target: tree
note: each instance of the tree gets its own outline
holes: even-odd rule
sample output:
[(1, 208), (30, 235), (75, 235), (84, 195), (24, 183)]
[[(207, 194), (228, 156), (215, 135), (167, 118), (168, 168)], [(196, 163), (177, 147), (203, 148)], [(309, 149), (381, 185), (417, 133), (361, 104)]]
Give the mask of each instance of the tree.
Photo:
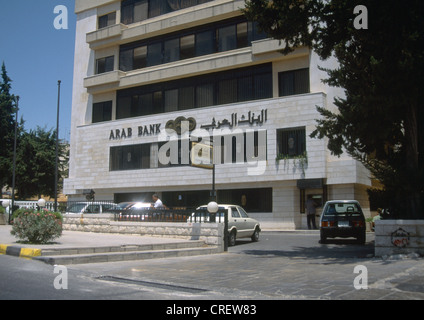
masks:
[[(51, 129), (47, 132), (44, 128), (36, 127), (38, 129), (23, 133), (19, 146), (17, 154), (17, 184), (18, 193), (20, 198), (29, 198), (34, 196), (41, 197), (41, 195), (53, 197), (55, 194), (54, 189), (56, 151), (55, 153), (56, 139), (56, 135), (55, 131)], [(59, 177), (59, 181), (62, 181), (66, 173), (65, 166), (67, 162), (66, 149), (66, 145), (61, 143), (59, 146), (59, 166), (58, 171)], [(60, 189), (61, 183), (58, 186)]]
[(344, 151), (364, 164), (370, 171), (384, 185), (385, 205), (391, 208), (395, 217), (404, 218), (424, 218), (424, 91), (421, 86), (424, 81), (424, 2), (420, 0), (412, 0), (405, 2), (394, 0), (366, 0), (368, 29), (356, 29), (354, 22), (357, 17), (355, 8), (365, 2), (356, 0), (246, 0), (246, 8), (244, 12), (248, 19), (257, 22), (260, 29), (274, 38), (285, 41), (282, 53), (286, 54), (301, 46), (309, 46), (324, 60), (334, 55), (338, 62), (338, 67), (333, 70), (325, 69), (329, 77), (323, 81), (331, 86), (343, 88), (345, 92), (345, 97), (336, 98), (334, 103), (338, 110), (334, 112), (323, 108), (317, 108), (323, 118), (317, 120), (317, 128), (311, 136), (318, 138), (328, 137), (328, 147), (332, 154), (341, 155)]
[(14, 144), (15, 120), (15, 97), (10, 93), (11, 89), (11, 80), (8, 76), (4, 62), (1, 69), (0, 92), (0, 137), (1, 141), (0, 148), (0, 188), (11, 184), (12, 178), (12, 168)]

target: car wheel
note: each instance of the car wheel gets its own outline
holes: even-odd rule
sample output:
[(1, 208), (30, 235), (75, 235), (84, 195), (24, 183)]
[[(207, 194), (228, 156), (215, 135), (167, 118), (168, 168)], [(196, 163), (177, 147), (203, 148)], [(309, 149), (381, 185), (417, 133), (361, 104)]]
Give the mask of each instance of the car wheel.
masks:
[(251, 240), (254, 242), (258, 242), (259, 240), (259, 230), (256, 228), (252, 236), (251, 235)]
[(230, 246), (235, 246), (236, 242), (236, 231), (233, 230), (229, 235), (228, 244)]
[(366, 234), (364, 233), (357, 237), (357, 243), (363, 245), (365, 244), (366, 240)]
[(324, 244), (326, 243), (327, 239), (327, 238), (324, 233), (321, 232), (320, 236), (320, 240), (319, 243)]

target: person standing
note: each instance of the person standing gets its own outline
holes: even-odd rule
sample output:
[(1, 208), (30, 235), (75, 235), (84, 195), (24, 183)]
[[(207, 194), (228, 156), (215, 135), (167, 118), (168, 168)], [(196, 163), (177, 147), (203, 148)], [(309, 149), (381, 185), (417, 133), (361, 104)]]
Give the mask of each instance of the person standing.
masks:
[(308, 198), (306, 203), (307, 215), (307, 222), (308, 228), (309, 230), (312, 228), (317, 230), (315, 218), (316, 212), (316, 206), (317, 206), (311, 195), (308, 195)]

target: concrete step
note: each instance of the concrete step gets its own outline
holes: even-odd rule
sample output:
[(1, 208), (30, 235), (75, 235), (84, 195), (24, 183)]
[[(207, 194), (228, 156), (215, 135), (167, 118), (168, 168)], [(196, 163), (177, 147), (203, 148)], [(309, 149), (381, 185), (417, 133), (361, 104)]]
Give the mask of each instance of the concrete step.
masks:
[(78, 264), (99, 263), (125, 261), (164, 258), (189, 256), (213, 254), (219, 253), (218, 247), (205, 245), (204, 241), (191, 241), (184, 242), (160, 244), (132, 245), (105, 247), (79, 248), (66, 248), (42, 250), (41, 256), (33, 258), (51, 265), (63, 265)]
[(51, 265), (65, 265), (78, 264), (99, 263), (125, 261), (138, 260), (152, 259), (176, 257), (203, 255), (218, 253), (218, 247), (203, 247), (201, 248), (190, 248), (178, 249), (158, 250), (154, 250), (123, 252), (96, 253), (90, 254), (77, 254), (69, 255), (47, 256), (34, 257), (33, 259), (41, 261)]
[(81, 254), (93, 254), (102, 253), (123, 252), (157, 250), (175, 249), (192, 248), (201, 247), (205, 246), (204, 241), (191, 241), (170, 243), (150, 244), (131, 244), (116, 246), (104, 246), (82, 247), (57, 248), (47, 249), (43, 249), (41, 255), (44, 256), (72, 255)]

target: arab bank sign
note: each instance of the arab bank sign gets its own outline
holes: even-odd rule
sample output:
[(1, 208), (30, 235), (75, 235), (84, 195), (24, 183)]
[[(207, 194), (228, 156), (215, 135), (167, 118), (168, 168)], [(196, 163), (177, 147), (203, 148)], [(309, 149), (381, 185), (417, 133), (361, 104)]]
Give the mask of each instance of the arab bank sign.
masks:
[[(250, 111), (245, 115), (240, 116), (236, 113), (232, 113), (229, 119), (231, 120), (225, 119), (217, 120), (213, 118), (210, 123), (201, 125), (200, 128), (204, 130), (217, 130), (225, 128), (232, 129), (241, 125), (246, 124), (250, 126), (259, 126), (267, 121), (267, 110), (261, 110), (257, 115)], [(134, 128), (126, 128), (112, 129), (109, 134), (109, 140), (113, 141), (126, 139), (130, 139), (136, 136), (138, 138), (143, 137), (160, 135), (162, 132), (162, 123), (154, 123), (156, 124), (141, 125)], [(191, 117), (187, 118), (183, 117), (178, 117), (174, 120), (169, 120), (165, 126), (166, 132), (169, 134), (175, 133), (179, 135), (186, 132), (182, 132), (182, 128), (185, 123), (188, 123), (188, 131), (191, 132), (195, 130), (197, 126), (197, 123), (195, 119)]]
[(224, 119), (217, 119), (213, 117), (208, 123), (201, 125), (198, 129), (196, 119), (192, 118), (179, 117), (173, 120), (169, 120), (163, 128), (163, 123), (155, 123), (132, 128), (112, 129), (109, 134), (109, 141), (118, 141), (131, 139), (135, 137), (141, 138), (155, 136), (161, 144), (158, 151), (158, 161), (164, 165), (182, 165), (189, 164), (210, 169), (215, 164), (234, 163), (233, 149), (235, 151), (235, 163), (248, 163), (248, 175), (262, 175), (266, 168), (267, 130), (261, 127), (267, 120), (267, 110), (262, 110), (258, 113), (250, 112), (242, 115), (233, 113)]

